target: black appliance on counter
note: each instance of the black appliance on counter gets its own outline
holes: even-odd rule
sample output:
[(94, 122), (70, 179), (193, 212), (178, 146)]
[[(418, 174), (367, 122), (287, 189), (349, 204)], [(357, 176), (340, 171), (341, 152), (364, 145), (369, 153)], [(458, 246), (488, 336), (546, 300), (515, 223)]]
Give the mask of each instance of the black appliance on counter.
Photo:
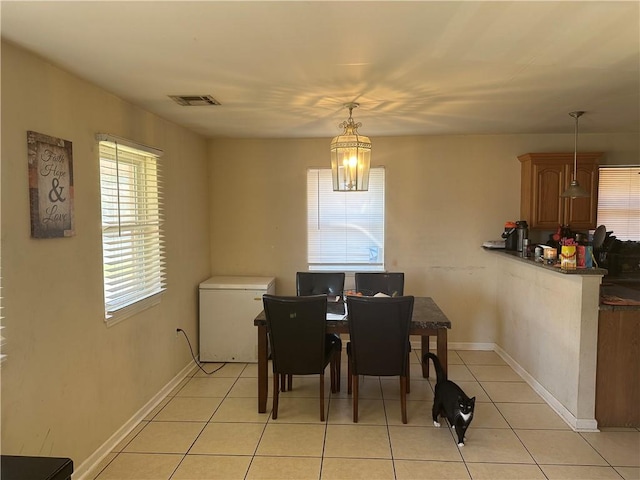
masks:
[(505, 250), (516, 251), (518, 246), (518, 239), (517, 228), (516, 223), (512, 222), (506, 222), (505, 224), (504, 231), (501, 236), (505, 241)]

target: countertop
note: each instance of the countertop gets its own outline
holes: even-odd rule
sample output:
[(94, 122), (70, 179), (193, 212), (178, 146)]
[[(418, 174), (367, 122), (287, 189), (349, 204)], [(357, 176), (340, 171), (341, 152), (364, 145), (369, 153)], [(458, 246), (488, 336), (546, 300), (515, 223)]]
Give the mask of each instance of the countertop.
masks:
[[(611, 280), (604, 278), (600, 290), (600, 310), (640, 310), (640, 289), (632, 288), (616, 283), (615, 280)], [(562, 274), (573, 275), (599, 275), (603, 276), (607, 275), (608, 271), (602, 268), (578, 268), (574, 270), (562, 270), (558, 265), (554, 266), (550, 266), (543, 263), (537, 262), (531, 257), (521, 257), (519, 252), (509, 251), (502, 249), (484, 249), (489, 252), (517, 261)]]
[(601, 297), (600, 298), (600, 310), (640, 310), (640, 290), (627, 287), (604, 280), (600, 288)]
[(501, 249), (484, 249), (488, 252), (509, 258), (541, 268), (559, 273), (559, 274), (578, 275), (597, 275), (604, 276), (609, 272), (605, 269), (601, 268), (577, 268), (573, 270), (564, 270), (560, 268), (559, 264), (552, 266), (545, 264), (547, 263), (535, 262), (534, 257), (522, 257), (519, 252)]

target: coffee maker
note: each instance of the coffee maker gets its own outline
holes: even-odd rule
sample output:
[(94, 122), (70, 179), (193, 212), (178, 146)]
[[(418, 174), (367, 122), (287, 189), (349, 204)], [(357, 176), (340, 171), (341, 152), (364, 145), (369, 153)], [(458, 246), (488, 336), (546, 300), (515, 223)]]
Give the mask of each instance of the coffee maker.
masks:
[(505, 241), (505, 250), (516, 251), (518, 246), (518, 241), (517, 226), (515, 222), (509, 222), (511, 221), (505, 223), (504, 231), (501, 236)]

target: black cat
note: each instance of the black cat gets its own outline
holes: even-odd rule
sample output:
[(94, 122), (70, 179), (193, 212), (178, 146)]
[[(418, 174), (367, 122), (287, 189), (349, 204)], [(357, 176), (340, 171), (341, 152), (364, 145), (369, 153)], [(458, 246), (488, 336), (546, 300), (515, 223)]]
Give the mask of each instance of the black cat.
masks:
[(447, 379), (446, 375), (438, 358), (435, 354), (428, 352), (423, 357), (423, 362), (427, 363), (431, 357), (435, 367), (437, 379), (435, 387), (435, 396), (432, 413), (434, 425), (440, 427), (438, 420), (439, 415), (446, 417), (452, 429), (454, 427), (458, 438), (458, 446), (464, 446), (464, 435), (472, 420), (475, 404), (475, 397), (469, 398), (459, 386), (453, 382)]

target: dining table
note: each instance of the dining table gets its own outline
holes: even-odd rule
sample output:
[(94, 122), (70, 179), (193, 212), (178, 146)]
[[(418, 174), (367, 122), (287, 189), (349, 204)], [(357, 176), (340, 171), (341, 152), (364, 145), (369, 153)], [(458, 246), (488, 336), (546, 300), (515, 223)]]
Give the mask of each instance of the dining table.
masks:
[[(452, 328), (450, 321), (431, 297), (414, 297), (414, 304), (409, 335), (421, 337), (421, 352), (429, 352), (429, 338), (435, 335), (437, 355), (446, 374), (448, 365), (447, 358), (447, 331)], [(254, 324), (257, 328), (258, 354), (258, 413), (265, 413), (267, 408), (268, 386), (268, 360), (269, 352), (266, 317), (263, 309), (254, 319)], [(349, 334), (348, 319), (348, 312), (345, 316), (327, 315), (326, 333)], [(428, 363), (422, 363), (422, 373), (424, 378), (428, 378), (429, 374)]]

